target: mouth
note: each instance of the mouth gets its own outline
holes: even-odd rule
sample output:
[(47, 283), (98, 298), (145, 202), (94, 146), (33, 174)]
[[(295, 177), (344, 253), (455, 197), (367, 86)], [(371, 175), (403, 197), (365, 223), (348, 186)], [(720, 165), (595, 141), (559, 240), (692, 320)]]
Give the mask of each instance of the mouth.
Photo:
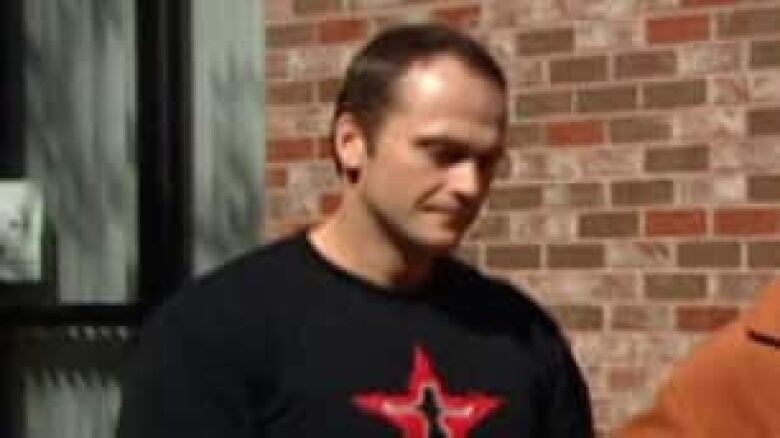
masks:
[(448, 225), (453, 227), (464, 228), (471, 222), (471, 213), (466, 209), (461, 209), (439, 208), (433, 207), (431, 208), (427, 208), (425, 211), (444, 218), (444, 222)]

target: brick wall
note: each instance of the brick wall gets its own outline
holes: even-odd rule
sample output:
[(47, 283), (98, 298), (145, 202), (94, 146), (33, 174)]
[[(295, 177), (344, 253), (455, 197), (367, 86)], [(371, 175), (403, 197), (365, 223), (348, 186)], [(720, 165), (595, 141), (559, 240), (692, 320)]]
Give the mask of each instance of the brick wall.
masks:
[(537, 0), (431, 1), (419, 0), (267, 0), (268, 182), (267, 234), (275, 238), (299, 224), (315, 220), (338, 204), (338, 185), (329, 161), (326, 137), (331, 104), (348, 57), (371, 35), (389, 23), (430, 18), (465, 27), (483, 39), (506, 68), (512, 85), (509, 155), (483, 213), (461, 249), (462, 256), (525, 287), (550, 308), (566, 328), (592, 389), (599, 429), (607, 432), (647, 405), (672, 364), (709, 333), (737, 315), (754, 299), (756, 289), (780, 272), (780, 0)]

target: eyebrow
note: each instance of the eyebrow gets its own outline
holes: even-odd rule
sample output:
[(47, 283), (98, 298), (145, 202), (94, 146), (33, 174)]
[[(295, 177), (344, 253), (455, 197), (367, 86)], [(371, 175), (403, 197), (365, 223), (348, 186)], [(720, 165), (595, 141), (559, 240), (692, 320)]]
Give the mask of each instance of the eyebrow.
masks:
[(506, 151), (504, 147), (492, 148), (484, 152), (473, 152), (472, 147), (469, 143), (446, 135), (430, 135), (418, 138), (414, 143), (425, 150), (430, 151), (439, 148), (444, 148), (449, 152), (475, 157), (479, 160), (487, 160), (491, 162), (497, 162), (506, 156)]
[[(474, 147), (469, 143), (447, 135), (424, 135), (414, 141), (416, 145), (428, 149), (441, 146), (452, 148), (454, 151), (461, 152), (471, 151)], [(491, 150), (488, 152), (478, 153), (475, 155), (488, 156), (495, 154), (501, 155), (501, 149), (497, 150)]]

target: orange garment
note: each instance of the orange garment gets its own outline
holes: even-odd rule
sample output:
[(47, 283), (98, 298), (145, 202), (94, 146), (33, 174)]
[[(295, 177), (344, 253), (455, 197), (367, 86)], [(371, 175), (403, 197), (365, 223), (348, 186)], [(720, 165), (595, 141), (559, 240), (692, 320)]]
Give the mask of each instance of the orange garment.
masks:
[(688, 438), (780, 438), (780, 281), (776, 281), (763, 293), (755, 307), (717, 333), (707, 342), (695, 351), (692, 356), (676, 368), (667, 384), (662, 388), (655, 406), (648, 412), (637, 417), (618, 433), (619, 438), (683, 437)]

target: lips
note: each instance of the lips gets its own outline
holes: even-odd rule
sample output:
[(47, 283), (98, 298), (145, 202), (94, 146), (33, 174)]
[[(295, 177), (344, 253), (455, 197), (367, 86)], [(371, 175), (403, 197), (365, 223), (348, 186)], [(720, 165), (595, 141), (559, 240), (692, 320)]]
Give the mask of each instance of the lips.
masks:
[(465, 227), (470, 223), (472, 216), (468, 210), (464, 209), (453, 209), (437, 207), (425, 208), (425, 211), (431, 213), (444, 217), (447, 224), (460, 227)]
[(464, 210), (459, 209), (439, 208), (433, 207), (429, 207), (431, 208), (427, 208), (424, 210), (431, 212), (444, 214), (454, 216), (459, 216), (464, 214)]
[(464, 209), (457, 208), (435, 207), (425, 207), (423, 210), (430, 213), (434, 213), (454, 218), (464, 217), (466, 212)]

